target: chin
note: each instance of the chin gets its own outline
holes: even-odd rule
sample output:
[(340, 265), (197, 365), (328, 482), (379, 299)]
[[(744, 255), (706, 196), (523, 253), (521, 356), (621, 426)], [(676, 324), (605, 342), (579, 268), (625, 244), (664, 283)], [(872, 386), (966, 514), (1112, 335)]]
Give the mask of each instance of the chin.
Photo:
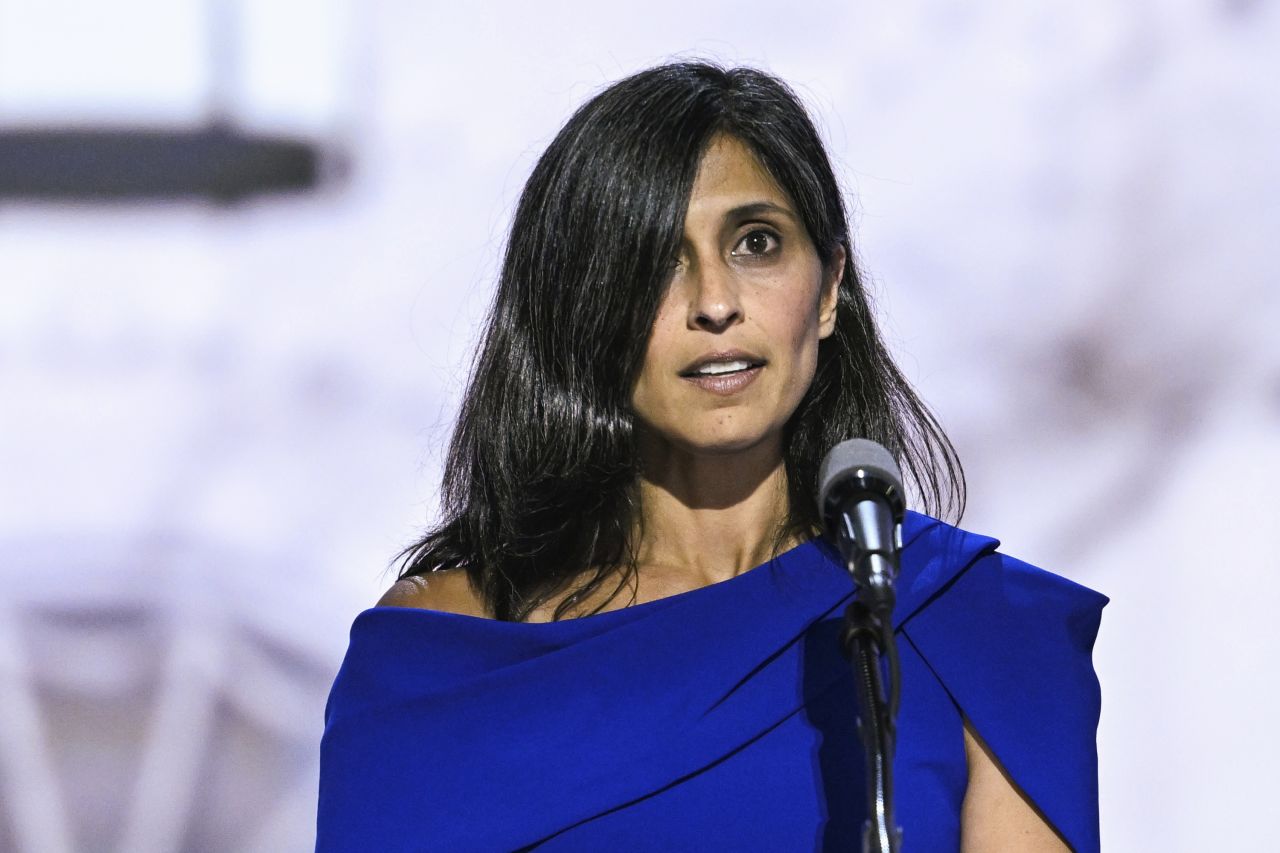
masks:
[(705, 456), (722, 456), (736, 454), (752, 450), (770, 442), (772, 434), (767, 432), (755, 431), (714, 432), (714, 430), (696, 435), (683, 435), (678, 443), (690, 454)]

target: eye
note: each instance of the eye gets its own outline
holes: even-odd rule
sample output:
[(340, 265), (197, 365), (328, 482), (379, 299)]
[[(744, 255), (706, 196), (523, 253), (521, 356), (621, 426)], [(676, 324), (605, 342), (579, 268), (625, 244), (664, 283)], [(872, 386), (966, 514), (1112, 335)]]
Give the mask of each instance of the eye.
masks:
[(730, 254), (737, 256), (761, 256), (771, 254), (779, 249), (780, 239), (772, 231), (761, 229), (755, 229), (744, 235)]

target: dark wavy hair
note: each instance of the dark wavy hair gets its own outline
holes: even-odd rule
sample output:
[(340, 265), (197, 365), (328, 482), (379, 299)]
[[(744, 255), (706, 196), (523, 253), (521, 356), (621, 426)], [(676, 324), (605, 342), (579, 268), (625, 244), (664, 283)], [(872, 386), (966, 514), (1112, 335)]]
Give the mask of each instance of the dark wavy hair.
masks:
[(439, 523), (398, 555), (401, 577), (461, 567), (496, 619), (521, 621), (556, 594), (574, 588), (555, 610), (557, 620), (613, 576), (621, 583), (634, 576), (638, 461), (631, 397), (670, 268), (683, 234), (686, 208), (702, 154), (717, 133), (744, 141), (793, 202), (823, 263), (829, 267), (843, 245), (845, 259), (834, 333), (821, 341), (814, 381), (787, 425), (784, 450), (790, 515), (777, 539), (817, 534), (820, 523), (815, 498), (818, 468), (827, 449), (855, 435), (881, 442), (897, 457), (928, 513), (963, 512), (965, 479), (953, 446), (889, 356), (876, 327), (851, 246), (843, 197), (818, 134), (797, 96), (780, 80), (760, 70), (683, 61), (648, 69), (614, 83), (579, 107), (537, 162), (518, 202), (493, 303), (446, 458)]

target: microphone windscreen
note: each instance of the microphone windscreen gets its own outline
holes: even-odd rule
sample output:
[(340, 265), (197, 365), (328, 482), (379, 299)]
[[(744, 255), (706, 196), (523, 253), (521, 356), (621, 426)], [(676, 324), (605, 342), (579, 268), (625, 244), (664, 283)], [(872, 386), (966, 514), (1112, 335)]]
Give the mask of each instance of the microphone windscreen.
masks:
[(847, 474), (859, 469), (864, 469), (895, 487), (898, 492), (902, 493), (902, 480), (899, 466), (887, 449), (878, 443), (867, 439), (849, 439), (838, 444), (830, 450), (824, 458), (819, 473), (818, 505), (821, 512), (825, 506), (828, 494), (833, 486)]

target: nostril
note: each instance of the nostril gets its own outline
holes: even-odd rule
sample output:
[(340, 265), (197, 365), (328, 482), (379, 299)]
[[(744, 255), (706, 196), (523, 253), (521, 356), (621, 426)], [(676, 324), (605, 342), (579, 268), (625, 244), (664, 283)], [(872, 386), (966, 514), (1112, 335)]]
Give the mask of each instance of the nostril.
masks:
[(722, 328), (736, 321), (739, 316), (739, 312), (735, 311), (731, 311), (716, 315), (703, 312), (699, 313), (696, 319), (697, 325), (703, 328)]

